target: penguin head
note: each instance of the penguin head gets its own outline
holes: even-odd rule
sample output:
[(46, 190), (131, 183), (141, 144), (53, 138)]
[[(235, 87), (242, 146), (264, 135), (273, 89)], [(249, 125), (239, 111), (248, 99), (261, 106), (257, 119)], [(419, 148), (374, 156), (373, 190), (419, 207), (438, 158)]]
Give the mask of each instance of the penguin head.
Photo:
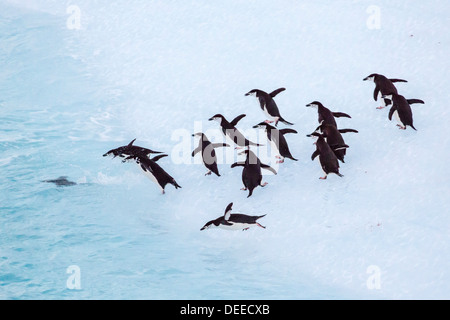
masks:
[(265, 122), (260, 122), (260, 123), (254, 126), (253, 127), (253, 128), (266, 129), (273, 129), (271, 128), (275, 129), (275, 127), (274, 127), (269, 124)]
[(219, 225), (219, 224), (218, 220), (222, 218), (221, 216), (219, 219), (213, 220), (210, 221), (205, 224), (200, 230), (201, 231), (211, 228), (218, 227)]
[(316, 101), (314, 101), (306, 105), (306, 107), (311, 107), (317, 109), (320, 107), (318, 106), (323, 106), (320, 102)]
[(245, 96), (257, 96), (257, 95), (259, 91), (258, 89), (254, 89), (245, 94)]
[(198, 136), (203, 138), (205, 135), (201, 132), (197, 132), (199, 133), (192, 134), (192, 137), (194, 137)]
[(372, 74), (363, 79), (363, 81), (375, 81), (375, 79), (377, 75), (378, 74), (373, 73), (375, 74)]
[(215, 115), (208, 120), (211, 121), (215, 121), (213, 120), (220, 122), (224, 119), (224, 116), (220, 114), (217, 114)]

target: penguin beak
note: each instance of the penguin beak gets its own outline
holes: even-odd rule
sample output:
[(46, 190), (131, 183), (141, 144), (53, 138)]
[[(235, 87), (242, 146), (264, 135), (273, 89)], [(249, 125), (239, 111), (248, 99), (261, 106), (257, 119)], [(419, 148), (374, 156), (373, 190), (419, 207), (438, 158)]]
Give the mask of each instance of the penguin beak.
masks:
[(367, 81), (368, 79), (368, 77), (367, 77), (363, 79), (363, 81)]
[(214, 119), (214, 117), (213, 117), (209, 119), (207, 120), (209, 121), (213, 121)]

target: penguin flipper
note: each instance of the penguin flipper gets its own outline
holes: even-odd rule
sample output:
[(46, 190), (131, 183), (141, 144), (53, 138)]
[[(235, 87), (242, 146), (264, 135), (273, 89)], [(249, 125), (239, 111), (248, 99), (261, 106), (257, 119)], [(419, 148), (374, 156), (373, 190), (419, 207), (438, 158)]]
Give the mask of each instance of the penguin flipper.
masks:
[(332, 144), (334, 145), (330, 145), (330, 148), (335, 151), (344, 149), (349, 148), (349, 146), (345, 144)]
[(231, 168), (236, 168), (234, 167), (240, 166), (244, 167), (245, 166), (245, 162), (235, 162), (237, 163), (233, 163), (231, 166)]
[(136, 140), (138, 138), (135, 138), (135, 139), (131, 141), (128, 145), (130, 148)]
[(280, 117), (279, 122), (281, 122), (288, 125), (295, 125), (293, 123), (289, 122), (282, 118), (281, 119)]
[(418, 99), (407, 99), (408, 104), (415, 104), (417, 103), (422, 104), (426, 103), (422, 100)]
[(246, 114), (242, 114), (238, 116), (229, 123), (234, 127), (235, 127), (240, 120), (246, 116)]
[(394, 83), (397, 82), (408, 82), (408, 81), (401, 79), (389, 79), (390, 81)]
[(163, 155), (159, 155), (152, 158), (151, 160), (155, 161), (155, 162), (159, 160), (164, 157), (166, 157), (169, 155), (165, 154), (161, 154)]
[(380, 91), (378, 87), (375, 87), (375, 89), (373, 95), (374, 100), (377, 101), (379, 92)]
[(354, 129), (339, 129), (338, 131), (341, 133), (347, 133), (349, 132), (358, 133), (358, 131)]
[(394, 113), (397, 109), (396, 105), (393, 105), (390, 110), (389, 113), (388, 118), (391, 122), (392, 118), (392, 117)]
[(270, 171), (276, 175), (277, 175), (277, 174), (276, 170), (271, 167), (268, 165), (261, 163), (261, 168), (265, 169), (269, 171)]
[(283, 129), (279, 130), (280, 134), (284, 135), (285, 134), (289, 133), (293, 133), (297, 134), (298, 132), (296, 130), (287, 128), (288, 129)]
[(277, 89), (270, 93), (269, 95), (273, 98), (280, 93), (286, 90), (285, 88), (281, 88)]
[(341, 112), (332, 112), (333, 116), (336, 117), (344, 117), (351, 118), (351, 116), (345, 113)]
[(224, 217), (225, 221), (228, 221), (230, 219), (233, 203), (233, 202), (229, 204), (226, 208), (224, 213)]
[(312, 160), (313, 160), (321, 153), (317, 150), (312, 154), (311, 159)]
[(213, 148), (224, 147), (230, 147), (230, 145), (225, 143), (214, 143), (212, 144)]
[(197, 148), (193, 150), (192, 154), (192, 158), (193, 157), (199, 152), (202, 150), (200, 146), (198, 147)]

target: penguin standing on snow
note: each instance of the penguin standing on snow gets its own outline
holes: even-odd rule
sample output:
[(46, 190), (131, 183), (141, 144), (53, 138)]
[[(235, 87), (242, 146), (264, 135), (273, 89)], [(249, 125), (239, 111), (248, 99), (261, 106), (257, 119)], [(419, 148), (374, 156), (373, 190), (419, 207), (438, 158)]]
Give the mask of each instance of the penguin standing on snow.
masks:
[(401, 95), (394, 93), (390, 93), (382, 97), (392, 100), (392, 106), (389, 112), (388, 118), (391, 120), (393, 115), (395, 116), (398, 122), (397, 126), (401, 129), (406, 130), (406, 126), (409, 126), (415, 130), (417, 130), (413, 124), (413, 120), (412, 111), (410, 105), (416, 103), (424, 104), (424, 101), (417, 99), (406, 99)]
[(262, 228), (266, 228), (256, 221), (265, 216), (266, 215), (256, 216), (251, 216), (238, 213), (231, 213), (232, 209), (233, 203), (231, 203), (226, 207), (224, 215), (214, 220), (207, 222), (200, 230), (208, 229), (213, 227), (217, 227), (228, 230), (248, 230), (252, 226), (257, 226)]
[(224, 116), (220, 114), (216, 114), (208, 120), (213, 121), (214, 120), (219, 122), (224, 136), (234, 143), (241, 147), (258, 146), (262, 146), (262, 145), (252, 142), (245, 138), (243, 134), (235, 127), (242, 118), (246, 116), (244, 113), (238, 116), (233, 120), (229, 123)]
[(313, 101), (305, 106), (315, 108), (318, 110), (318, 122), (321, 123), (335, 125), (333, 126), (337, 127), (337, 124), (335, 120), (335, 117), (344, 117), (351, 118), (351, 116), (345, 113), (339, 112), (333, 112), (331, 111), (327, 108), (323, 106), (323, 104), (317, 101)]
[(214, 149), (220, 147), (229, 147), (229, 145), (224, 143), (211, 143), (208, 139), (205, 134), (201, 133), (196, 133), (191, 136), (200, 136), (199, 146), (191, 153), (193, 158), (198, 152), (201, 152), (203, 162), (205, 166), (209, 171), (204, 175), (209, 175), (213, 172), (220, 177), (217, 164), (217, 159), (216, 154)]
[[(393, 83), (398, 82), (407, 82), (406, 80), (400, 79), (389, 79), (383, 75), (374, 73), (370, 75), (363, 79), (363, 81), (372, 81), (375, 83), (375, 87), (373, 95), (374, 100), (377, 101), (380, 94), (382, 96), (391, 93), (398, 93), (396, 88)], [(390, 105), (393, 102), (389, 99), (384, 97), (384, 106), (377, 107), (377, 109), (382, 109)]]
[(167, 154), (159, 155), (151, 159), (140, 154), (132, 155), (125, 158), (122, 162), (128, 162), (134, 160), (140, 167), (143, 171), (146, 176), (160, 187), (162, 194), (165, 194), (165, 188), (167, 184), (171, 184), (177, 189), (182, 187), (177, 184), (174, 178), (169, 175), (164, 169), (159, 166), (156, 162), (160, 159), (167, 156)]
[[(312, 154), (311, 159), (314, 160), (319, 155), (319, 160), (323, 171), (325, 174), (325, 176), (319, 178), (323, 180), (327, 178), (328, 174), (333, 173), (339, 176), (339, 177), (343, 177), (343, 175), (339, 173), (339, 163), (337, 158), (334, 152), (325, 140), (323, 135), (316, 132), (312, 134), (318, 137), (316, 143), (316, 151)], [(341, 148), (349, 148), (346, 144), (338, 147)], [(335, 149), (338, 149), (337, 145)]]
[(267, 123), (271, 123), (275, 122), (275, 126), (277, 126), (279, 121), (285, 124), (290, 125), (294, 124), (285, 120), (280, 114), (280, 112), (274, 98), (277, 95), (281, 92), (287, 90), (284, 88), (279, 88), (269, 94), (263, 91), (258, 89), (254, 89), (245, 94), (247, 96), (253, 95), (257, 97), (259, 101), (261, 108), (268, 118)]
[(293, 133), (297, 134), (297, 131), (292, 129), (283, 129), (279, 130), (269, 124), (265, 122), (262, 122), (257, 125), (253, 126), (253, 128), (260, 128), (265, 130), (267, 137), (271, 144), (272, 148), (278, 151), (279, 156), (275, 156), (280, 160), (276, 163), (284, 163), (284, 158), (288, 158), (295, 161), (299, 161), (292, 156), (285, 138), (284, 135), (288, 133)]
[(265, 187), (268, 183), (266, 182), (262, 183), (262, 175), (261, 168), (265, 169), (270, 171), (276, 175), (278, 173), (273, 168), (268, 165), (261, 163), (260, 159), (250, 150), (247, 149), (240, 153), (239, 155), (246, 154), (246, 158), (245, 162), (237, 162), (232, 164), (231, 167), (232, 168), (239, 166), (244, 167), (242, 174), (242, 181), (245, 187), (240, 190), (249, 191), (248, 198), (252, 195), (254, 189), (258, 186)]
[[(342, 146), (346, 146), (345, 142), (342, 136), (342, 132), (343, 133), (351, 132), (358, 133), (358, 131), (353, 129), (338, 129), (332, 125), (323, 123), (316, 129), (315, 133), (321, 132), (326, 140), (326, 141), (335, 154), (338, 159), (344, 164), (344, 158), (346, 154), (346, 148), (342, 148)], [(313, 133), (307, 137), (318, 136)]]

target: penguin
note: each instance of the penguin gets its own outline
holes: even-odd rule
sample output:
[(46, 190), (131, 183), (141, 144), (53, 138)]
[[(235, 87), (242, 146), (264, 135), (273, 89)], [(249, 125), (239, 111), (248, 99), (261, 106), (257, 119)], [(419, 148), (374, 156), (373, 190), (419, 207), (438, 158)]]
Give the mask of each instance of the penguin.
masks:
[(57, 186), (60, 187), (64, 187), (77, 185), (77, 183), (67, 180), (67, 176), (62, 176), (56, 179), (48, 180), (44, 180), (41, 182), (49, 183), (53, 183)]
[(287, 121), (281, 116), (277, 105), (274, 100), (274, 97), (280, 93), (286, 90), (285, 88), (279, 88), (269, 94), (263, 91), (258, 89), (253, 89), (244, 95), (247, 96), (253, 95), (257, 97), (259, 101), (261, 108), (265, 114), (268, 118), (267, 123), (271, 123), (275, 122), (276, 127), (280, 121), (285, 124), (289, 125), (293, 125), (293, 123)]
[(262, 175), (261, 168), (265, 169), (270, 171), (276, 175), (278, 173), (273, 168), (268, 165), (262, 163), (259, 159), (254, 153), (254, 152), (248, 149), (246, 149), (238, 154), (241, 155), (245, 154), (246, 158), (245, 162), (237, 162), (232, 164), (230, 168), (234, 168), (240, 166), (244, 167), (242, 174), (242, 179), (244, 186), (241, 190), (245, 191), (249, 191), (247, 198), (253, 194), (253, 190), (258, 186), (265, 187), (268, 183), (266, 182), (262, 183)]
[(138, 154), (128, 156), (121, 162), (129, 162), (134, 160), (140, 167), (144, 173), (147, 177), (160, 187), (162, 194), (165, 194), (165, 188), (167, 184), (171, 184), (177, 189), (182, 187), (176, 182), (174, 178), (170, 176), (167, 172), (156, 163), (160, 159), (169, 155), (165, 154), (159, 155), (152, 158), (149, 158), (138, 153)]
[(199, 230), (201, 231), (207, 229), (216, 227), (228, 230), (242, 230), (244, 231), (248, 229), (253, 226), (257, 226), (265, 229), (266, 227), (261, 225), (256, 221), (267, 215), (255, 216), (251, 216), (243, 214), (237, 213), (231, 213), (232, 209), (233, 203), (231, 203), (226, 207), (224, 215), (214, 220), (208, 222)]
[(288, 133), (293, 133), (297, 134), (298, 132), (292, 129), (283, 129), (279, 130), (266, 122), (262, 122), (252, 127), (255, 128), (259, 128), (264, 129), (267, 135), (268, 140), (271, 142), (272, 147), (279, 152), (279, 156), (275, 156), (279, 159), (277, 163), (284, 163), (284, 158), (288, 158), (295, 161), (299, 161), (292, 156), (285, 138), (284, 135)]
[(211, 121), (215, 120), (219, 122), (224, 136), (230, 140), (237, 145), (236, 149), (240, 149), (241, 147), (258, 146), (263, 146), (263, 145), (250, 141), (244, 137), (242, 133), (235, 127), (242, 118), (246, 116), (244, 113), (238, 116), (233, 120), (229, 123), (224, 116), (220, 114), (216, 114), (208, 120)]
[(153, 151), (153, 150), (136, 146), (133, 145), (136, 139), (133, 139), (127, 146), (123, 146), (115, 149), (113, 149), (104, 154), (103, 157), (112, 156), (114, 159), (118, 156), (122, 158), (124, 158), (131, 155), (141, 154), (143, 156), (147, 156), (151, 154), (162, 154), (162, 152), (157, 151)]
[(199, 152), (201, 152), (203, 162), (205, 166), (209, 171), (205, 175), (209, 175), (213, 172), (220, 177), (217, 164), (217, 159), (216, 154), (214, 149), (220, 147), (229, 147), (229, 145), (224, 143), (211, 143), (208, 139), (206, 135), (202, 133), (196, 133), (191, 136), (200, 136), (199, 146), (192, 152), (192, 158)]
[(323, 106), (323, 104), (317, 101), (315, 101), (305, 105), (308, 107), (312, 107), (317, 109), (318, 111), (318, 122), (321, 123), (329, 124), (333, 125), (337, 128), (337, 124), (335, 120), (335, 117), (344, 117), (351, 118), (351, 116), (345, 113), (339, 112), (332, 112), (327, 108)]
[[(311, 159), (314, 160), (319, 155), (319, 159), (323, 172), (324, 170), (325, 176), (319, 178), (323, 180), (327, 179), (328, 174), (333, 173), (339, 176), (339, 177), (343, 177), (343, 175), (339, 173), (339, 163), (337, 158), (334, 152), (325, 140), (324, 136), (321, 134), (316, 132), (312, 134), (318, 137), (316, 143), (316, 151), (312, 154)], [(336, 146), (336, 149), (341, 148), (348, 148), (348, 145), (343, 145), (339, 146)]]
[[(379, 94), (382, 96), (391, 93), (398, 93), (396, 88), (393, 83), (400, 82), (407, 82), (406, 80), (400, 79), (389, 79), (383, 75), (374, 73), (370, 75), (363, 79), (363, 81), (372, 81), (375, 83), (375, 87), (373, 95), (374, 100), (377, 101)], [(390, 105), (392, 102), (390, 99), (384, 98), (384, 106), (377, 107), (377, 109), (382, 109)]]
[(388, 118), (392, 121), (392, 116), (395, 116), (398, 122), (397, 126), (401, 129), (406, 130), (406, 126), (410, 126), (412, 128), (417, 131), (413, 124), (413, 120), (412, 111), (410, 105), (417, 103), (424, 104), (424, 101), (417, 99), (405, 99), (405, 97), (393, 92), (383, 96), (383, 98), (387, 98), (392, 100), (392, 106), (389, 112)]
[[(344, 158), (346, 154), (346, 148), (341, 148), (341, 146), (346, 145), (341, 133), (353, 132), (358, 134), (358, 131), (353, 129), (338, 129), (334, 126), (329, 124), (322, 123), (315, 131), (317, 133), (321, 132), (326, 140), (326, 141), (333, 151), (338, 159), (343, 163), (345, 163)], [(313, 133), (306, 136), (310, 137), (317, 136)]]

